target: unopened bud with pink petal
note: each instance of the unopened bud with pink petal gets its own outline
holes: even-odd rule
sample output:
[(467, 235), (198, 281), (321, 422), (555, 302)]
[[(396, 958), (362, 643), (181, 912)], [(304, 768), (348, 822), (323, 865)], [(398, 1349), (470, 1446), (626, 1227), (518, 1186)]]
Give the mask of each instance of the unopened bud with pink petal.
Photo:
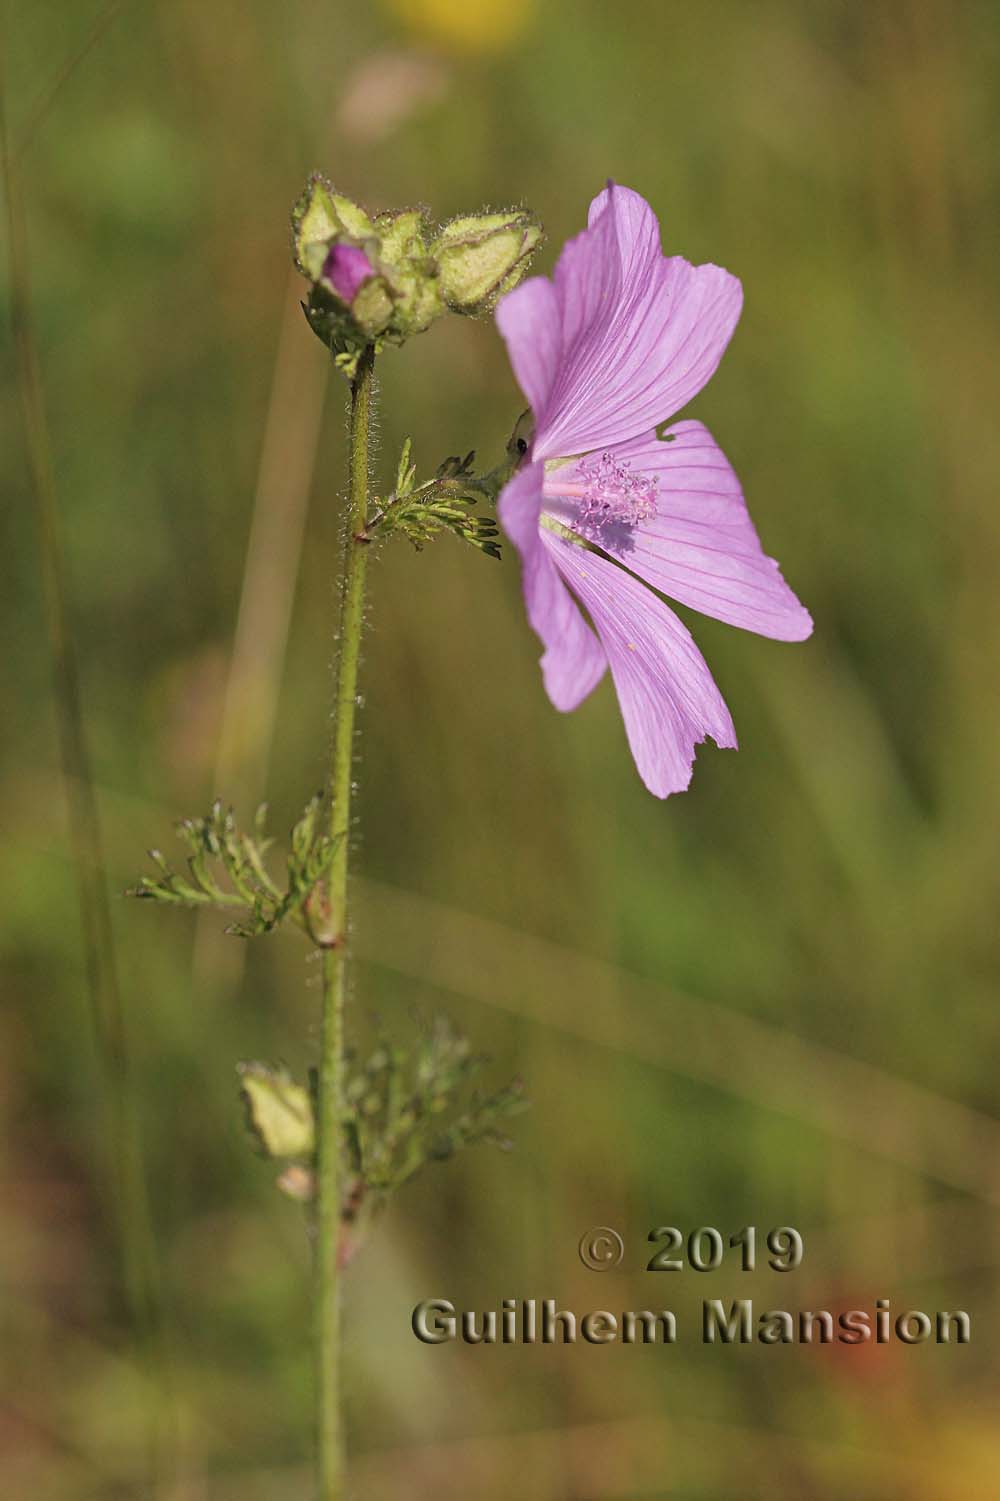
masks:
[(371, 215), (314, 173), (291, 215), (295, 263), (312, 285), (305, 312), (312, 329), (334, 353), (339, 367), (352, 378), (362, 351), (370, 345), (378, 352), (386, 343), (401, 344), (451, 309), (468, 315), (489, 311), (501, 294), (512, 289), (521, 278), (541, 237), (541, 225), (525, 210), (460, 217), (433, 234), (424, 210), (415, 207)]
[(312, 328), (336, 355), (339, 366), (351, 377), (363, 349), (369, 345), (379, 348), (386, 342), (401, 343), (426, 327), (446, 310), (438, 292), (436, 265), (427, 252), (425, 214), (419, 209), (388, 212), (372, 216), (346, 196), (338, 193), (320, 176), (313, 175), (292, 214), (295, 263), (313, 285), (304, 310)]

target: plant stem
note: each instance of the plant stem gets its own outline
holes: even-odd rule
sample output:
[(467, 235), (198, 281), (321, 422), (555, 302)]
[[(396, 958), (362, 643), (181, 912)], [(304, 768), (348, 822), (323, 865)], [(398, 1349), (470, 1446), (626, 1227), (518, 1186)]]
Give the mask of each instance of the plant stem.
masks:
[(42, 382), (31, 308), (30, 263), (19, 179), (7, 127), (0, 79), (0, 152), (8, 216), (10, 300), (30, 483), (37, 517), (45, 619), (51, 658), (63, 780), (68, 804), (70, 841), (78, 893), (93, 1030), (102, 1074), (106, 1145), (110, 1160), (112, 1210), (126, 1303), (140, 1358), (157, 1382), (158, 1396), (151, 1414), (150, 1463), (154, 1478), (162, 1471), (165, 1421), (169, 1424), (169, 1407), (163, 1400), (167, 1380), (162, 1348), (163, 1326), (159, 1278), (136, 1121), (136, 1094), (119, 983), (104, 861), (102, 831), (85, 736), (79, 672), (67, 598), (66, 576)]
[(373, 352), (369, 347), (361, 357), (351, 391), (349, 476), (349, 498), (341, 587), (339, 645), (329, 782), (331, 857), (326, 884), (326, 936), (322, 944), (322, 1019), (318, 1106), (317, 1215), (316, 1261), (318, 1494), (321, 1501), (342, 1501), (343, 1452), (340, 1381), (340, 1286), (339, 1241), (343, 1189), (342, 1144), (344, 1065), (344, 1010), (346, 995), (348, 947), (347, 897), (354, 731), (367, 558), (370, 544), (364, 538), (368, 498), (370, 418), (373, 392)]

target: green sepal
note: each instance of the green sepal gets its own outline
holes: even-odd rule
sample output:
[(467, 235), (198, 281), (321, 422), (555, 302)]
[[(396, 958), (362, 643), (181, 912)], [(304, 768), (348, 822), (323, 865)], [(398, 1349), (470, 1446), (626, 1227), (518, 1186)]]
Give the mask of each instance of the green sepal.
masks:
[(492, 310), (500, 296), (517, 285), (527, 270), (532, 256), (543, 239), (542, 225), (525, 210), (457, 217), (446, 225), (431, 248), (440, 268), (441, 292), (451, 310), (468, 315), (478, 315)]
[(297, 268), (312, 280), (318, 280), (331, 243), (344, 239), (360, 241), (375, 235), (372, 221), (362, 208), (344, 195), (337, 193), (321, 174), (313, 173), (292, 209), (293, 254)]

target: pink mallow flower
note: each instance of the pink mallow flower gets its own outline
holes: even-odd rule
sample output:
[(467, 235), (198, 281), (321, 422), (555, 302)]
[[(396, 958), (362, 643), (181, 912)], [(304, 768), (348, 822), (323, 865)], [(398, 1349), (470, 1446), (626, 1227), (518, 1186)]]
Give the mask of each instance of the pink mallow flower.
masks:
[(504, 530), (520, 552), (527, 617), (545, 647), (541, 662), (545, 687), (556, 709), (576, 709), (610, 667), (635, 764), (648, 789), (660, 798), (687, 788), (696, 747), (708, 735), (724, 749), (738, 745), (729, 711), (691, 635), (653, 589), (711, 616), (774, 639), (799, 641), (811, 634), (812, 620), (761, 546), (733, 470), (705, 427), (694, 419), (677, 422), (658, 439), (655, 429), (697, 394), (713, 374), (735, 327), (743, 304), (740, 282), (723, 269), (662, 255), (657, 217), (636, 192), (611, 183), (591, 204), (588, 228), (564, 246), (552, 279), (533, 277), (501, 300), (496, 315), (517, 379), (532, 409), (535, 431), (521, 467), (502, 492), (498, 509)]

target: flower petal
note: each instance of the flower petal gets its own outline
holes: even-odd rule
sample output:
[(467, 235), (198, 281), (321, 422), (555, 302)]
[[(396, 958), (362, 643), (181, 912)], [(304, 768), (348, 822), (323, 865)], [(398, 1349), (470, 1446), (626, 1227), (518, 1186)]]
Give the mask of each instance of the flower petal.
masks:
[[(662, 256), (657, 219), (640, 194), (612, 184), (592, 202), (588, 228), (565, 246), (555, 270), (552, 298), (537, 290), (544, 280), (536, 277), (502, 299), (497, 311), (498, 326), (508, 344), (514, 368), (537, 419), (534, 455), (539, 458), (564, 456), (628, 442), (668, 418), (700, 390), (717, 367), (743, 306), (739, 281), (716, 265), (693, 266), (682, 258)], [(556, 317), (558, 321), (558, 355), (554, 354)]]
[(545, 688), (552, 703), (558, 710), (569, 711), (578, 707), (600, 681), (608, 662), (605, 653), (561, 579), (557, 568), (544, 547), (539, 527), (544, 469), (541, 464), (529, 465), (518, 472), (500, 495), (498, 512), (505, 531), (521, 556), (523, 592), (528, 620), (546, 648), (541, 660)]
[(561, 320), (554, 283), (543, 277), (534, 277), (525, 281), (515, 290), (502, 298), (496, 309), (497, 324), (506, 342), (515, 376), (535, 415), (544, 410), (557, 373), (561, 349)]
[(376, 273), (365, 252), (359, 248), (338, 243), (332, 246), (323, 265), (322, 275), (343, 302), (350, 304), (362, 284)]
[(804, 641), (813, 632), (812, 618), (782, 577), (777, 561), (764, 554), (735, 473), (704, 425), (689, 420), (673, 425), (661, 441), (653, 434), (613, 451), (616, 461), (625, 461), (633, 472), (657, 478), (657, 515), (616, 536), (611, 535), (600, 545), (639, 577), (676, 600), (707, 615), (775, 640)]
[(590, 615), (608, 657), (631, 750), (641, 777), (650, 791), (661, 798), (685, 789), (690, 783), (696, 746), (709, 734), (721, 748), (735, 748), (737, 743), (731, 717), (705, 662), (685, 627), (658, 597), (608, 559), (545, 532), (542, 543), (555, 559), (559, 570)]

